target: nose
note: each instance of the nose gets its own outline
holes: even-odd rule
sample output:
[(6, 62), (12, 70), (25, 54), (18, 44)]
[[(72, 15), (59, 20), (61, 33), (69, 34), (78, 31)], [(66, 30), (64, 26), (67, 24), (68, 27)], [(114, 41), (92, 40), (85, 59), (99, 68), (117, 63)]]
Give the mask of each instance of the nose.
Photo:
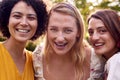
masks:
[(26, 17), (23, 17), (21, 20), (20, 24), (23, 26), (28, 26), (28, 22)]
[(64, 34), (61, 32), (60, 31), (57, 35), (57, 36), (56, 40), (59, 41), (64, 41)]
[(96, 31), (92, 36), (91, 39), (94, 40), (98, 40), (100, 36), (99, 35)]

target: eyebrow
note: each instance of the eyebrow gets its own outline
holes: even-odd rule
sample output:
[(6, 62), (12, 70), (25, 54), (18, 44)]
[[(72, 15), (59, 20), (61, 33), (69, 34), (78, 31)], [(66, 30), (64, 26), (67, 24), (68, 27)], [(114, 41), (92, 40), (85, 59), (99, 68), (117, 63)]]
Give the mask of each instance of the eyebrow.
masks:
[[(106, 29), (107, 28), (103, 25), (101, 26), (99, 26), (95, 29), (101, 29), (102, 28)], [(88, 28), (88, 30), (91, 30), (93, 28)]]
[(102, 29), (102, 28), (106, 29), (106, 27), (104, 26), (99, 26), (101, 27), (97, 27), (97, 29)]
[[(34, 14), (26, 14), (29, 16), (33, 16), (37, 17), (37, 15), (33, 13)], [(23, 15), (21, 14), (23, 13), (19, 12), (15, 11), (17, 12), (13, 12), (10, 14), (15, 14), (15, 13)]]

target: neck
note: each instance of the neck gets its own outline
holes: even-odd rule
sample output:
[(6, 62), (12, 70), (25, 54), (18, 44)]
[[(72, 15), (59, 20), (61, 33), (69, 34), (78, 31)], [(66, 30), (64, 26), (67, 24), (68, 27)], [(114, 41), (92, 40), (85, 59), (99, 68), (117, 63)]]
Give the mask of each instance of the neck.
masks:
[(11, 55), (18, 56), (18, 57), (23, 56), (24, 53), (25, 43), (24, 44), (20, 43), (14, 41), (14, 43), (11, 39), (7, 39), (9, 40), (6, 40), (3, 44), (8, 51)]
[(50, 55), (50, 60), (53, 61), (64, 62), (62, 63), (68, 62), (72, 62), (72, 59), (71, 54), (68, 53), (63, 55), (59, 55), (55, 53), (54, 53)]
[(72, 59), (71, 59), (70, 55), (63, 55), (65, 56), (61, 55), (51, 54), (49, 57), (49, 58), (46, 63), (46, 59), (44, 60), (45, 62), (48, 66), (51, 66), (54, 67), (52, 66), (57, 67), (62, 67), (68, 65), (73, 65)]
[[(46, 63), (46, 59), (45, 57), (43, 61), (44, 63), (44, 69), (46, 75), (48, 75), (44, 77), (48, 77), (45, 79), (49, 78), (47, 79), (54, 80), (52, 79), (56, 80), (58, 77), (58, 80), (74, 80), (75, 70), (75, 68), (74, 63), (73, 63), (71, 58), (70, 55), (63, 55), (65, 56), (61, 55), (58, 55), (54, 53), (55, 54), (50, 54), (48, 61)], [(64, 75), (66, 76), (63, 76)]]
[(120, 51), (116, 48), (115, 50), (114, 48), (113, 52), (112, 50), (110, 54), (110, 52), (104, 55), (101, 55), (107, 60), (111, 57), (118, 52)]

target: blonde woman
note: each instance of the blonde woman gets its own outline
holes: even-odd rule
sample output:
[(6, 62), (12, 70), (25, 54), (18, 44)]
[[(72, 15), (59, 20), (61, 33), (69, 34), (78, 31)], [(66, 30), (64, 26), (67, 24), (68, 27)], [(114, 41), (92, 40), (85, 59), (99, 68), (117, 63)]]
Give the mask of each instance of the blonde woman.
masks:
[(44, 50), (42, 52), (41, 49), (43, 47), (39, 47), (34, 51), (33, 58), (34, 67), (36, 74), (35, 72), (35, 77), (39, 80), (87, 80), (87, 79), (89, 76), (90, 68), (89, 70), (90, 54), (91, 49), (88, 47), (87, 46), (86, 42), (84, 42), (84, 24), (81, 15), (78, 11), (76, 7), (68, 3), (59, 3), (52, 7), (52, 8), (49, 13), (49, 16), (46, 29), (46, 41)]

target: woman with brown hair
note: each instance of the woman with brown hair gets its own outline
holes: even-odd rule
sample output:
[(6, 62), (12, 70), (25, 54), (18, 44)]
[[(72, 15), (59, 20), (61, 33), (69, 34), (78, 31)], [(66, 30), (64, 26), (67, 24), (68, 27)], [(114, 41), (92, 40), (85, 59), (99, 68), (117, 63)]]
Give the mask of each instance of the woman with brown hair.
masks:
[(94, 13), (89, 17), (88, 22), (88, 27), (89, 39), (91, 44), (94, 49), (96, 54), (100, 55), (106, 59), (107, 61), (105, 68), (105, 71), (107, 75), (107, 80), (120, 80), (120, 76), (118, 75), (120, 71), (119, 66), (120, 62), (119, 64), (120, 53), (119, 55), (120, 47), (120, 20), (118, 15), (116, 11), (108, 9), (102, 9), (104, 10), (99, 10)]

